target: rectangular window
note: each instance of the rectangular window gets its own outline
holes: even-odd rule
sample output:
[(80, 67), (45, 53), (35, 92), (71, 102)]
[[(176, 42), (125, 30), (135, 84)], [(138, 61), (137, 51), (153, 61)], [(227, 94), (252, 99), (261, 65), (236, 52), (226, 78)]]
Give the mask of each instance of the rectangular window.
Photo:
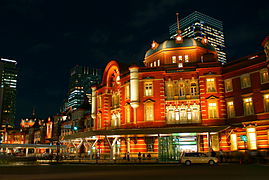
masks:
[(160, 60), (157, 60), (157, 66), (160, 66)]
[(183, 67), (183, 63), (178, 63), (178, 67), (180, 68)]
[(231, 146), (231, 151), (235, 151), (238, 150), (237, 143), (237, 135), (235, 134), (231, 134), (230, 138)]
[(206, 81), (207, 92), (216, 92), (216, 85), (215, 78), (207, 78)]
[(176, 63), (176, 56), (172, 56), (172, 63)]
[(153, 63), (150, 63), (150, 67), (153, 67)]
[(248, 142), (247, 140), (248, 145), (248, 149), (252, 150), (256, 150), (257, 149), (256, 136), (256, 129), (254, 128), (247, 128), (247, 136)]
[(185, 62), (189, 62), (189, 56), (187, 55), (185, 55)]
[(125, 117), (126, 123), (130, 123), (130, 105), (126, 105), (128, 106), (125, 106)]
[(260, 75), (261, 83), (263, 84), (264, 83), (268, 83), (269, 81), (268, 69), (267, 71), (266, 69), (261, 71), (260, 70)]
[(264, 95), (264, 104), (265, 112), (269, 112), (269, 94), (265, 94), (267, 95)]
[(227, 102), (227, 110), (228, 118), (232, 118), (235, 117), (235, 113), (233, 101), (229, 101), (231, 102)]
[(130, 85), (129, 84), (125, 86), (125, 99), (130, 99)]
[(144, 85), (144, 96), (153, 96), (153, 83), (151, 82), (145, 82)]
[(240, 76), (241, 86), (242, 89), (247, 88), (251, 86), (250, 78), (249, 74), (245, 74), (245, 75)]
[(182, 56), (178, 56), (178, 60), (180, 61), (184, 60), (182, 58)]
[(208, 118), (217, 118), (218, 117), (217, 112), (217, 103), (208, 103)]
[(225, 90), (226, 92), (230, 92), (233, 91), (232, 83), (232, 79), (226, 79), (225, 82)]
[(98, 96), (98, 100), (97, 105), (98, 103), (98, 108), (101, 108), (102, 106), (102, 100), (101, 96)]
[(244, 100), (243, 98), (244, 104), (243, 103), (244, 107), (244, 111), (245, 115), (246, 116), (254, 114), (253, 106), (252, 102), (252, 98), (245, 98)]
[(154, 104), (152, 103), (147, 103), (144, 105), (144, 109), (145, 121), (153, 121), (154, 119)]

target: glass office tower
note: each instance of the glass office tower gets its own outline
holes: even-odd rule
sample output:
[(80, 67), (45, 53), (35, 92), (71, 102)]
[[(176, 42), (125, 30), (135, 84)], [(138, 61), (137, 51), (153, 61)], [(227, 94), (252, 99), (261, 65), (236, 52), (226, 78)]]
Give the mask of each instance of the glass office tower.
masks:
[(75, 109), (79, 107), (84, 101), (86, 96), (88, 97), (90, 105), (91, 103), (91, 86), (100, 82), (101, 78), (101, 74), (100, 70), (84, 66), (78, 66), (78, 65), (71, 69), (68, 97), (66, 104), (66, 108), (68, 108), (72, 107), (72, 109)]
[[(180, 28), (182, 32), (181, 35), (184, 37), (191, 37), (196, 39), (201, 38), (205, 36), (207, 37), (209, 43), (214, 46), (218, 54), (218, 60), (223, 63), (226, 63), (226, 61), (225, 44), (223, 30), (223, 26), (222, 21), (220, 21), (216, 19), (196, 11), (186, 17), (180, 20)], [(170, 38), (174, 38), (177, 34), (177, 23), (174, 24), (169, 27)]]
[(0, 128), (9, 127), (14, 127), (15, 116), (16, 110), (16, 98), (17, 78), (17, 72), (18, 74), (17, 67), (16, 68), (17, 62), (14, 60), (12, 60), (1, 58), (0, 63), (0, 119)]

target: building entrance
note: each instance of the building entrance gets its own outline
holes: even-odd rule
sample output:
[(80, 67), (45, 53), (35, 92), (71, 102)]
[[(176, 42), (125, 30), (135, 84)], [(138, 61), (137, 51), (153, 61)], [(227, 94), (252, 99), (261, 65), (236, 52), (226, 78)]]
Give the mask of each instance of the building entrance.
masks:
[(176, 133), (169, 136), (159, 137), (159, 150), (158, 154), (160, 162), (161, 161), (179, 161), (180, 159), (181, 154), (184, 152), (197, 152), (197, 134), (195, 133)]

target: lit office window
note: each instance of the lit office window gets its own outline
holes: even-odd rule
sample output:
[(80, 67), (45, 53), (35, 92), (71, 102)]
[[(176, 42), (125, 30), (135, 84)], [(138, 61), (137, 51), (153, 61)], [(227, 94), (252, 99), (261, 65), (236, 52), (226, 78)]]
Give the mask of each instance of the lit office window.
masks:
[(216, 85), (215, 78), (207, 78), (206, 81), (207, 92), (216, 92)]
[(227, 110), (228, 118), (232, 118), (235, 117), (235, 111), (233, 101), (229, 101), (231, 102), (227, 102)]
[(217, 103), (208, 103), (208, 118), (217, 118), (218, 117), (217, 108)]
[(180, 61), (184, 60), (182, 58), (182, 56), (178, 56), (178, 60)]
[(268, 83), (269, 82), (269, 78), (268, 71), (269, 70), (265, 69), (260, 71), (260, 75), (261, 83), (263, 84), (264, 83)]
[(157, 60), (157, 66), (160, 66), (160, 60)]
[(250, 87), (251, 85), (249, 74), (245, 74), (245, 75), (240, 76), (241, 86), (242, 89)]
[(154, 67), (156, 67), (156, 61), (154, 61)]
[(225, 80), (225, 90), (226, 92), (230, 92), (233, 91), (232, 83), (232, 79), (229, 79)]
[(176, 63), (176, 56), (172, 56), (172, 63)]
[(243, 100), (244, 110), (245, 116), (251, 115), (254, 114), (253, 106), (252, 99), (253, 98), (246, 98), (244, 99)]
[(151, 82), (145, 82), (144, 85), (144, 96), (153, 96), (153, 83)]
[(153, 63), (150, 63), (150, 67), (153, 67)]
[(189, 56), (187, 55), (185, 55), (185, 62), (189, 62)]
[(230, 136), (231, 150), (231, 151), (235, 151), (238, 150), (237, 143), (237, 135), (235, 134), (231, 134)]
[(247, 128), (247, 136), (248, 142), (247, 140), (248, 145), (248, 149), (252, 150), (256, 150), (257, 149), (256, 134), (256, 129), (254, 128)]

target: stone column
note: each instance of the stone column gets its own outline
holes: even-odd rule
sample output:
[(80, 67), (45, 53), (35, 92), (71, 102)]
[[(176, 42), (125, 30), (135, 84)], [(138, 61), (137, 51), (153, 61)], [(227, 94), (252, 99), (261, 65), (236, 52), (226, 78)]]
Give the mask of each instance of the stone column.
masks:
[(139, 106), (139, 76), (138, 72), (139, 68), (138, 66), (132, 66), (129, 68), (130, 72), (130, 100), (131, 100), (130, 104), (131, 106), (134, 110), (134, 124), (138, 123), (137, 122), (137, 114), (136, 110)]

